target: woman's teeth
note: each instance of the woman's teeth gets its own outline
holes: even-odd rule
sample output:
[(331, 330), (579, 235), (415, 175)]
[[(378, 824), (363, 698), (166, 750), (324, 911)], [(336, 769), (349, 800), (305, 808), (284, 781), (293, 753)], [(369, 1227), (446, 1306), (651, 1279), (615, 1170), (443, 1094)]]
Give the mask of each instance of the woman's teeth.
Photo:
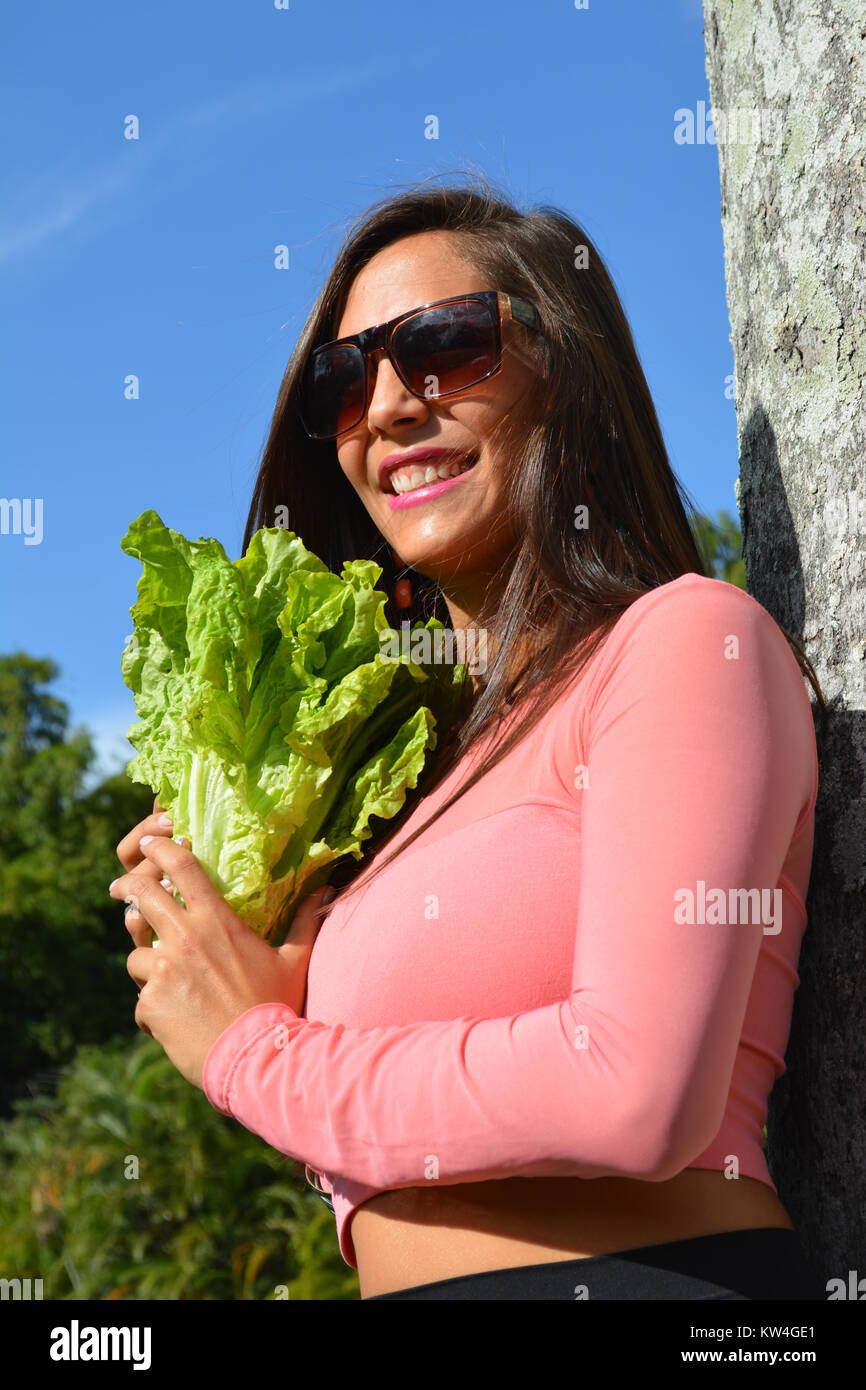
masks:
[(437, 465), (410, 465), (394, 471), (388, 479), (393, 493), (405, 493), (423, 486), (458, 475), (472, 467), (477, 461), (477, 455), (471, 457)]

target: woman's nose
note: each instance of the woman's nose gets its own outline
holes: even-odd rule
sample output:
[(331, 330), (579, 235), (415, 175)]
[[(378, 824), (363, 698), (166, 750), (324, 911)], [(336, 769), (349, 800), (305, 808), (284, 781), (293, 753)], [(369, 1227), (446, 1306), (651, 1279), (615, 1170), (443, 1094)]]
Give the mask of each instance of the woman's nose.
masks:
[(406, 388), (382, 348), (371, 360), (369, 369), (373, 384), (368, 407), (368, 425), (386, 429), (401, 421), (416, 423), (425, 419), (429, 412), (429, 405), (424, 399), (415, 396)]

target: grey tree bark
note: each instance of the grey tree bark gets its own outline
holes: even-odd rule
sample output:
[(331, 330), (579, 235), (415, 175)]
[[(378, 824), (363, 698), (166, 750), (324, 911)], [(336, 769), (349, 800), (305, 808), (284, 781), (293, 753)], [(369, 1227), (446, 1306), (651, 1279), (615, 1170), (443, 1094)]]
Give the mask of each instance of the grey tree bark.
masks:
[(832, 712), (826, 741), (819, 736), (820, 780), (813, 865), (786, 1073), (773, 1089), (768, 1120), (770, 1168), (774, 1181), (822, 1281), (866, 1276), (866, 611), (866, 210), (866, 12), (862, 0), (704, 0), (707, 70), (721, 177), (721, 206), (740, 457), (738, 494), (748, 589), (805, 646)]

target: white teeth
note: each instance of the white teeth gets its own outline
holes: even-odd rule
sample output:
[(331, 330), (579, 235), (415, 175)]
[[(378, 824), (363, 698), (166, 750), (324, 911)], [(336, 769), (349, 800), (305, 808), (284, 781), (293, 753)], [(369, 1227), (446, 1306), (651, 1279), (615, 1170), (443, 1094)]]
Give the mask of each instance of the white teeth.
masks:
[(425, 466), (417, 465), (409, 465), (393, 472), (388, 481), (395, 494), (401, 494), (432, 483), (438, 479), (447, 479), (467, 470), (475, 461), (474, 457), (470, 459), (459, 459), (436, 466), (429, 464)]
[(425, 470), (418, 466), (412, 466), (399, 470), (399, 475), (391, 474), (392, 485), (396, 491), (399, 483), (399, 491), (408, 491), (424, 484), (425, 480)]

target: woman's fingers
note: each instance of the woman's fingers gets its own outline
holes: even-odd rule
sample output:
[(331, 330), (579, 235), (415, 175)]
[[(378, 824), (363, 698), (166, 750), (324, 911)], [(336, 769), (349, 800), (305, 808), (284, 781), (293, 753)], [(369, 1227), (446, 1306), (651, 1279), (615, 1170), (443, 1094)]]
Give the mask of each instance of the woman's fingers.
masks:
[(156, 959), (152, 952), (136, 950), (131, 951), (127, 959), (127, 971), (140, 991), (148, 981)]
[(145, 835), (156, 835), (171, 838), (173, 834), (173, 826), (167, 815), (161, 811), (156, 811), (137, 824), (118, 844), (116, 848), (117, 856), (124, 868), (130, 870), (143, 862), (144, 857), (140, 848), (140, 840)]
[[(129, 871), (135, 870), (137, 879), (159, 883), (172, 897), (172, 884), (163, 875), (159, 867), (146, 858), (139, 843), (144, 835), (171, 837), (173, 833), (173, 826), (170, 819), (159, 804), (159, 797), (155, 796), (153, 813), (137, 824), (117, 846), (117, 855), (122, 865)], [(154, 930), (139, 908), (139, 895), (133, 893), (124, 913), (124, 924), (137, 948), (152, 947), (154, 940)], [(110, 892), (119, 880), (115, 880), (110, 887)]]
[[(168, 892), (158, 878), (146, 875), (137, 868), (128, 874), (120, 876), (109, 885), (109, 892), (112, 897), (133, 907), (136, 913), (161, 937), (170, 935), (172, 930), (184, 917), (184, 910), (174, 899), (169, 887)], [(133, 917), (126, 922), (129, 929), (139, 930), (140, 923)]]
[(336, 889), (329, 885), (325, 885), (307, 896), (301, 903), (294, 914), (285, 942), (283, 946), (311, 946), (314, 942), (326, 914), (324, 909), (336, 895)]
[(152, 928), (134, 905), (130, 904), (125, 908), (124, 921), (125, 925), (136, 947), (148, 947), (153, 945), (154, 935)]
[[(149, 947), (154, 944), (154, 931), (134, 902), (125, 907), (124, 923), (134, 942), (137, 947)], [(173, 899), (173, 886), (168, 878), (161, 878), (160, 885)], [(136, 874), (142, 873), (143, 867), (136, 869)]]
[(141, 851), (147, 861), (158, 869), (158, 878), (166, 877), (180, 893), (189, 912), (194, 913), (198, 908), (225, 909), (225, 901), (189, 848), (187, 840), (180, 845), (175, 840), (144, 835), (140, 843)]

